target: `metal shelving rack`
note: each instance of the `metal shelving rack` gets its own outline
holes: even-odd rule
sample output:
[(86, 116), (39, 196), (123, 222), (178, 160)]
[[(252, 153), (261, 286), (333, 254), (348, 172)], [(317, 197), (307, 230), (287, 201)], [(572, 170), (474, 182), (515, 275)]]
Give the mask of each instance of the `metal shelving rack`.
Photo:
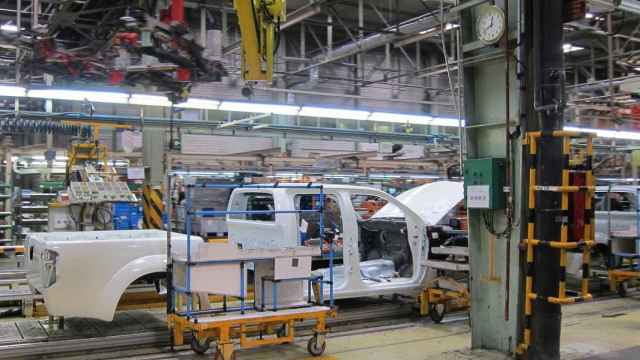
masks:
[[(193, 261), (191, 248), (192, 238), (192, 216), (226, 217), (230, 215), (258, 215), (299, 214), (313, 212), (319, 213), (319, 229), (321, 244), (324, 239), (324, 203), (325, 195), (323, 185), (310, 183), (306, 184), (239, 184), (219, 183), (196, 184), (187, 180), (185, 201), (186, 260), (172, 259), (171, 190), (174, 176), (168, 175), (166, 183), (166, 208), (165, 219), (167, 223), (167, 316), (171, 333), (171, 346), (182, 344), (184, 330), (190, 330), (194, 333), (191, 346), (195, 352), (204, 353), (209, 347), (210, 338), (216, 337), (218, 341), (218, 350), (224, 359), (230, 359), (234, 356), (231, 328), (237, 328), (241, 347), (251, 347), (287, 343), (292, 343), (294, 339), (293, 322), (304, 320), (316, 320), (315, 334), (308, 343), (308, 350), (313, 355), (321, 355), (325, 348), (326, 317), (335, 316), (334, 291), (334, 245), (331, 241), (329, 252), (329, 279), (325, 280), (322, 276), (313, 276), (286, 280), (260, 279), (262, 304), (256, 304), (255, 295), (252, 305), (246, 305), (245, 264), (264, 259)], [(316, 189), (318, 198), (318, 208), (303, 210), (279, 210), (213, 211), (192, 209), (192, 191), (198, 187), (216, 189), (271, 189), (275, 188)], [(229, 307), (224, 295), (222, 307), (203, 311), (194, 311), (192, 304), (191, 280), (191, 268), (195, 266), (218, 264), (236, 263), (240, 265), (240, 307)], [(307, 304), (297, 306), (277, 307), (277, 286), (280, 281), (308, 281)], [(175, 286), (172, 278), (174, 262), (181, 261), (185, 267), (185, 287)], [(276, 324), (287, 330), (284, 335), (266, 339), (262, 337), (262, 331), (272, 329)], [(272, 288), (273, 304), (267, 309), (264, 304), (264, 282), (271, 282)], [(248, 340), (247, 329), (249, 325), (258, 327), (260, 334), (259, 340)], [(186, 311), (178, 311), (176, 304), (179, 294), (186, 296)], [(329, 286), (329, 307), (322, 306), (325, 302), (324, 295), (324, 284)], [(311, 300), (311, 288), (315, 291), (316, 303)], [(235, 313), (231, 321), (225, 314)], [(268, 315), (257, 319), (256, 314)]]
[(48, 206), (49, 202), (57, 197), (57, 194), (53, 193), (27, 192), (18, 188), (16, 191), (18, 195), (15, 198), (15, 202), (14, 206), (15, 212), (13, 217), (15, 226), (14, 229), (14, 237), (18, 240), (23, 240), (25, 234), (24, 230), (28, 228), (30, 232), (34, 228), (38, 231), (45, 231), (48, 224)]
[[(5, 245), (13, 242), (12, 234), (13, 222), (13, 214), (11, 200), (12, 195), (11, 194), (12, 185), (9, 183), (0, 183), (0, 187), (3, 191), (3, 193), (0, 193), (0, 201), (2, 201), (3, 207), (2, 211), (0, 211), (0, 219), (4, 220), (4, 224), (0, 224), (0, 233), (4, 234), (0, 240), (0, 245)], [(9, 192), (6, 192), (8, 188)]]

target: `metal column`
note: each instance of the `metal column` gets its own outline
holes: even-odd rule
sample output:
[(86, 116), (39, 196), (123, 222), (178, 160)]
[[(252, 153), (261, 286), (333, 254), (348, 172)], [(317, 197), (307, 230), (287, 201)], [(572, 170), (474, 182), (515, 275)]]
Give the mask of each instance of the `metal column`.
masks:
[[(492, 215), (493, 229), (489, 229), (484, 220), (485, 210), (473, 209), (469, 211), (469, 229), (471, 317), (472, 348), (497, 350), (506, 353), (514, 353), (517, 345), (518, 323), (518, 294), (520, 285), (519, 244), (520, 240), (519, 227), (521, 222), (513, 220), (510, 231), (506, 210), (495, 210)], [(507, 158), (506, 152), (511, 152), (512, 183), (511, 197), (515, 199), (513, 213), (517, 214), (522, 205), (519, 199), (521, 192), (521, 174), (517, 171), (522, 165), (520, 159), (521, 139), (513, 135), (510, 148), (507, 139), (507, 123), (513, 132), (516, 127), (520, 102), (518, 98), (519, 86), (515, 66), (510, 66), (508, 73), (504, 52), (506, 44), (515, 49), (516, 39), (512, 36), (495, 47), (489, 46), (475, 50), (468, 50), (463, 57), (487, 57), (484, 61), (466, 65), (459, 62), (458, 66), (463, 68), (464, 109), (466, 148), (467, 159), (494, 158)], [(476, 16), (486, 4), (466, 9), (462, 14), (462, 40), (464, 45), (478, 41), (473, 28), (477, 20)], [(509, 34), (518, 33), (519, 0), (509, 0)], [(498, 1), (494, 4), (505, 10), (505, 1)], [(507, 110), (507, 97), (510, 101)]]
[[(527, 130), (531, 131), (539, 126), (543, 133), (561, 130), (563, 126), (564, 96), (563, 19), (563, 2), (555, 0), (530, 0), (532, 5), (532, 51), (534, 79), (533, 86), (527, 90), (534, 92), (530, 97), (533, 101), (533, 113), (527, 118)], [(528, 359), (560, 359), (561, 306), (544, 301), (534, 301), (531, 319), (532, 344), (528, 355)], [(536, 229), (535, 238), (544, 241), (556, 241), (560, 239), (561, 227), (561, 194), (550, 192), (538, 192), (535, 197), (536, 203), (535, 219)], [(562, 138), (544, 137), (539, 140), (538, 160), (539, 166), (545, 171), (536, 174), (536, 184), (543, 186), (556, 186), (562, 183), (563, 155)], [(556, 249), (537, 247), (535, 251), (535, 259), (532, 271), (537, 275), (533, 287), (536, 294), (558, 294), (560, 278), (560, 252)]]

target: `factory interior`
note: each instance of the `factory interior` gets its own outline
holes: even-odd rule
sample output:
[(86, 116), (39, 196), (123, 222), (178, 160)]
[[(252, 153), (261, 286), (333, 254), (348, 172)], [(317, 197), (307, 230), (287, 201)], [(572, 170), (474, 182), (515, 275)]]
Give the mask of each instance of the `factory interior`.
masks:
[(173, 359), (464, 360), (607, 360), (640, 359), (640, 0), (0, 0), (0, 359), (147, 360)]

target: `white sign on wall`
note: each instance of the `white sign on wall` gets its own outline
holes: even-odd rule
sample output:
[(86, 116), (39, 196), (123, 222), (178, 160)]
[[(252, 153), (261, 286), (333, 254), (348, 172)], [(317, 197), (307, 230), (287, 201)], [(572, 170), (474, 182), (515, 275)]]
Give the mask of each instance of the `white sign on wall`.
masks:
[(471, 185), (467, 187), (467, 208), (486, 209), (490, 208), (490, 189), (489, 185)]

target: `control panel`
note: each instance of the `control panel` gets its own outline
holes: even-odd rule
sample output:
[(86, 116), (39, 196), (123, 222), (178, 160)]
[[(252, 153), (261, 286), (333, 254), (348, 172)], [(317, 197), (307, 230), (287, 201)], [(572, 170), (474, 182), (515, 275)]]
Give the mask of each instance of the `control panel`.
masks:
[(114, 181), (116, 182), (71, 182), (69, 190), (69, 203), (92, 203), (115, 202), (133, 202), (138, 201), (136, 197), (130, 190), (127, 184), (124, 182)]
[(472, 209), (503, 209), (506, 205), (505, 183), (506, 175), (506, 161), (502, 158), (485, 158), (483, 159), (470, 159), (465, 161), (464, 166), (465, 199), (467, 208)]

